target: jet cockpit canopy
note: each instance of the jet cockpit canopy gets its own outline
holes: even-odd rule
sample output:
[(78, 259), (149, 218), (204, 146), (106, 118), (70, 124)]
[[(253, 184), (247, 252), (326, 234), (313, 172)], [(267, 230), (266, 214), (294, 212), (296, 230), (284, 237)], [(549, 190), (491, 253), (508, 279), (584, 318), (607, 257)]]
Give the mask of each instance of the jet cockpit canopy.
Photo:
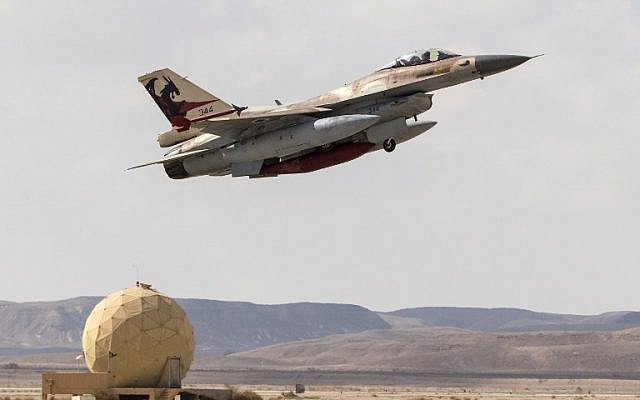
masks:
[(447, 50), (436, 48), (418, 50), (397, 58), (393, 61), (379, 68), (379, 70), (409, 66), (418, 65), (438, 61), (457, 56), (460, 55)]

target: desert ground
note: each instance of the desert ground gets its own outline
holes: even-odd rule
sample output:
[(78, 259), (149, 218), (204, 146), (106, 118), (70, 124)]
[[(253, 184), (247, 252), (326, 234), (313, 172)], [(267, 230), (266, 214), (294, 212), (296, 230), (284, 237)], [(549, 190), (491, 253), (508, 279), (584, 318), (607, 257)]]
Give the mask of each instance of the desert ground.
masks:
[[(230, 386), (239, 390), (251, 390), (266, 400), (299, 399), (318, 400), (522, 400), (554, 400), (640, 399), (640, 380), (629, 379), (509, 378), (467, 377), (463, 375), (442, 375), (397, 377), (378, 375), (378, 383), (361, 383), (377, 379), (375, 374), (368, 376), (357, 373), (314, 372), (314, 374), (282, 371), (271, 377), (264, 371), (191, 371), (184, 382), (184, 386), (199, 387), (219, 387)], [(40, 371), (24, 369), (12, 370), (0, 370), (0, 400), (37, 400), (40, 396)], [(292, 393), (295, 383), (303, 383), (306, 387), (306, 393), (296, 395)]]

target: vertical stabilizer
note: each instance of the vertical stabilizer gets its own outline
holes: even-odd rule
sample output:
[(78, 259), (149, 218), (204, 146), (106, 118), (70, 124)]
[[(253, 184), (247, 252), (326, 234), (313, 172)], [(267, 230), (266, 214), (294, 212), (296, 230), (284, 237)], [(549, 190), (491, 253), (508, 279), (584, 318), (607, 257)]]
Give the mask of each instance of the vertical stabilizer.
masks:
[(138, 81), (142, 84), (172, 125), (175, 130), (182, 131), (189, 129), (192, 122), (220, 116), (230, 114), (236, 111), (234, 107), (228, 104), (169, 69), (162, 69), (139, 77)]

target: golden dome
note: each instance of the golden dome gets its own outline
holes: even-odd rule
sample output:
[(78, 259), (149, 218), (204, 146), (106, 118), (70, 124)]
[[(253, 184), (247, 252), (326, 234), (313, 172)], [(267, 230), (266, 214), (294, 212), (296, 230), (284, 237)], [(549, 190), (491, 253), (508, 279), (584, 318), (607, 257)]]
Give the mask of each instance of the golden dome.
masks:
[(120, 387), (151, 387), (162, 386), (160, 380), (165, 372), (168, 357), (181, 357), (180, 375), (184, 378), (193, 360), (195, 344), (192, 327), (183, 309), (172, 299), (152, 289), (147, 285), (141, 285), (110, 294), (97, 304), (87, 319), (83, 333), (82, 341), (86, 364), (91, 372), (111, 372), (115, 377), (115, 386)]

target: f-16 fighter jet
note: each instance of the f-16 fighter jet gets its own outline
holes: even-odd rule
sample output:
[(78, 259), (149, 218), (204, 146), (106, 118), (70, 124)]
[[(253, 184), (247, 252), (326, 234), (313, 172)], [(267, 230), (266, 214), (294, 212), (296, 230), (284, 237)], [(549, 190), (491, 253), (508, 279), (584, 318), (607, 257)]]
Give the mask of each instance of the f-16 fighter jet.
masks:
[(285, 105), (276, 99), (274, 106), (246, 107), (225, 102), (169, 69), (162, 69), (137, 78), (170, 122), (173, 129), (159, 135), (158, 142), (161, 147), (172, 147), (163, 158), (133, 168), (162, 163), (168, 176), (177, 179), (205, 175), (220, 176), (230, 174), (235, 177), (270, 177), (278, 175), (311, 172), (353, 160), (365, 154), (383, 149), (391, 153), (398, 145), (431, 129), (437, 122), (418, 120), (417, 116), (431, 108), (433, 91), (502, 72), (524, 63), (533, 57), (514, 55), (489, 55), (463, 56), (440, 48), (417, 51), (397, 58), (369, 75), (321, 95), (304, 101)]

